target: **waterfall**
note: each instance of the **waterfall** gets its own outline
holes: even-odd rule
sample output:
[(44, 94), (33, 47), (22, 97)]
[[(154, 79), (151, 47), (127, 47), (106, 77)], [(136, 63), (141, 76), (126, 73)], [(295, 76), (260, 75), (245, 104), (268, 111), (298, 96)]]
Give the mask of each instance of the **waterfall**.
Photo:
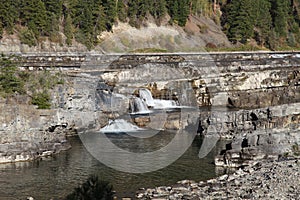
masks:
[(176, 102), (173, 100), (168, 100), (154, 99), (154, 108), (158, 109), (171, 108), (177, 107)]
[(150, 113), (150, 112), (145, 101), (140, 98), (136, 97), (134, 97), (130, 102), (130, 107), (131, 113), (136, 114), (143, 114)]
[(110, 120), (108, 125), (100, 129), (100, 132), (107, 133), (112, 133), (129, 132), (133, 132), (143, 130), (145, 129), (140, 128), (137, 126), (130, 123), (123, 119), (117, 119), (115, 120)]
[(146, 102), (147, 106), (152, 107), (156, 106), (155, 105), (151, 92), (147, 89), (142, 88), (144, 89), (139, 89), (139, 94), (140, 98), (144, 100)]
[(177, 106), (176, 102), (173, 100), (167, 100), (157, 99), (153, 99), (151, 92), (147, 89), (143, 88), (144, 89), (140, 89), (139, 92), (140, 98), (145, 101), (148, 107), (151, 107), (155, 109), (173, 108)]

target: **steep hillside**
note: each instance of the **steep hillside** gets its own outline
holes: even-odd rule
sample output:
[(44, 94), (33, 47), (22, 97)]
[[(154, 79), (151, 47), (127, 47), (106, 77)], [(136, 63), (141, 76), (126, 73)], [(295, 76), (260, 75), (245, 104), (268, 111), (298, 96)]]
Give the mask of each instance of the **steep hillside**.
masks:
[(0, 0), (0, 51), (77, 51), (98, 50), (112, 52), (134, 51), (138, 49), (151, 48), (169, 51), (198, 51), (206, 47), (210, 48), (236, 46), (249, 45), (273, 50), (296, 49), (300, 48), (300, 31), (299, 27), (300, 21), (300, 0), (242, 0), (238, 1), (214, 0), (94, 0), (20, 0), (10, 1)]
[[(206, 46), (221, 47), (229, 47), (231, 44), (219, 26), (212, 20), (206, 17), (200, 17), (190, 16), (184, 28), (177, 25), (172, 25), (166, 24), (158, 26), (155, 22), (150, 20), (143, 26), (138, 28), (131, 26), (127, 23), (119, 22), (114, 25), (113, 26), (111, 31), (105, 31), (98, 35), (97, 37), (99, 41), (91, 50), (99, 52), (104, 52), (108, 53), (115, 52), (128, 52), (137, 51), (145, 49), (174, 52), (187, 51), (204, 51)], [(43, 51), (47, 52), (51, 51), (58, 52), (87, 51), (89, 50), (85, 45), (74, 40), (71, 45), (66, 45), (66, 38), (64, 34), (60, 32), (62, 39), (61, 43), (51, 41), (49, 37), (44, 37), (34, 46), (30, 46), (27, 44), (23, 44), (19, 39), (17, 34), (10, 35), (5, 33), (1, 41), (0, 52), (38, 52)]]

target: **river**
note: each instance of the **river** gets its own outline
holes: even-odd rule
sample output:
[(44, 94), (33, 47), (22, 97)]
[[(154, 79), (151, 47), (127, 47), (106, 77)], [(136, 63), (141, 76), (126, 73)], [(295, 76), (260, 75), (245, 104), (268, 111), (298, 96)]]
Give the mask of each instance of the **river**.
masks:
[(0, 165), (0, 200), (25, 199), (29, 196), (31, 196), (38, 200), (42, 199), (62, 199), (81, 183), (85, 181), (91, 174), (97, 174), (101, 179), (111, 182), (118, 197), (133, 197), (136, 190), (142, 187), (152, 187), (164, 185), (171, 185), (180, 180), (186, 179), (190, 179), (198, 181), (212, 178), (224, 172), (217, 170), (213, 163), (213, 158), (224, 144), (224, 141), (218, 142), (217, 146), (203, 159), (198, 158), (199, 149), (201, 146), (202, 140), (200, 136), (196, 136), (192, 144), (184, 154), (176, 161), (167, 167), (157, 171), (141, 174), (134, 174), (117, 171), (106, 166), (91, 156), (82, 143), (79, 137), (75, 137), (69, 138), (72, 148), (66, 151), (48, 158), (44, 158), (30, 162), (13, 163)]

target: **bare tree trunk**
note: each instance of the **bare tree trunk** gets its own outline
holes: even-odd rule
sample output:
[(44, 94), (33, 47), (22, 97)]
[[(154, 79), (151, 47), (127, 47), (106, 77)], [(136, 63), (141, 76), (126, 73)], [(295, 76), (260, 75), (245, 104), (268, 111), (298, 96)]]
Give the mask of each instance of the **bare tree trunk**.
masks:
[(214, 14), (216, 14), (217, 6), (217, 0), (214, 0), (213, 5), (213, 10)]

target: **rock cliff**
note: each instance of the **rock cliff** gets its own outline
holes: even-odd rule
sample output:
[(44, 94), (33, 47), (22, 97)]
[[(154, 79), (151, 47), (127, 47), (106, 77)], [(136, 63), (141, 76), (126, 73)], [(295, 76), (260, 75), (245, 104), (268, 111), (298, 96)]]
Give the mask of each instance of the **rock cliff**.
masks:
[[(1, 103), (0, 131), (1, 139), (1, 162), (11, 162), (32, 159), (39, 155), (55, 153), (67, 146), (65, 134), (71, 130), (90, 129), (98, 130), (108, 124), (109, 120), (122, 116), (129, 115), (132, 98), (140, 98), (137, 92), (139, 88), (147, 88), (153, 97), (167, 100), (171, 100), (186, 106), (197, 106), (200, 116), (198, 132), (207, 138), (203, 145), (202, 153), (208, 152), (221, 136), (233, 140), (216, 159), (216, 165), (227, 166), (238, 166), (250, 164), (253, 160), (271, 157), (276, 157), (280, 154), (295, 154), (295, 149), (300, 142), (299, 126), (300, 114), (300, 93), (299, 52), (240, 52), (235, 53), (159, 54), (128, 54), (124, 55), (84, 54), (63, 54), (59, 55), (43, 54), (22, 54), (24, 61), (20, 66), (22, 70), (30, 70), (47, 69), (53, 71), (61, 70), (66, 76), (66, 83), (52, 91), (52, 109), (42, 111), (28, 105), (10, 105), (5, 102)], [(160, 124), (161, 128), (168, 129), (175, 129), (188, 126), (189, 120), (182, 122), (178, 119), (180, 115), (173, 112), (165, 116), (161, 116), (165, 123)], [(155, 118), (137, 118), (131, 115), (131, 122), (141, 126), (152, 126)]]

